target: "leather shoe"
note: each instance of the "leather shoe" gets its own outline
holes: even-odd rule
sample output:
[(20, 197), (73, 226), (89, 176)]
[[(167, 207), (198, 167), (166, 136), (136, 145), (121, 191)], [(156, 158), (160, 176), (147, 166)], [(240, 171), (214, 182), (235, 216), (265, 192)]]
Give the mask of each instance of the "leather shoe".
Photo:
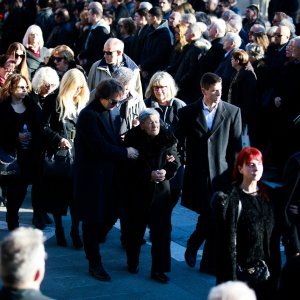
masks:
[(110, 275), (106, 272), (102, 265), (99, 265), (95, 267), (89, 267), (89, 272), (91, 275), (92, 276), (98, 280), (103, 281), (110, 281), (111, 279)]
[(185, 259), (186, 262), (189, 267), (193, 268), (195, 266), (196, 262), (197, 254), (197, 250), (192, 249), (188, 247), (187, 247), (184, 255)]
[(169, 278), (169, 277), (162, 272), (152, 272), (151, 274), (151, 278), (159, 282), (159, 283), (163, 283), (164, 284), (168, 283), (170, 279)]

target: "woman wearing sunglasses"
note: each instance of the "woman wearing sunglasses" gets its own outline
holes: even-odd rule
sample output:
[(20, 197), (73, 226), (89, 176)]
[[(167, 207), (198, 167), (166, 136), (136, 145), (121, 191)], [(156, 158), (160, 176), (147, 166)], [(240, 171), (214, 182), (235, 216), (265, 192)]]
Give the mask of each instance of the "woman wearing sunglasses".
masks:
[(47, 66), (49, 66), (56, 70), (60, 78), (61, 79), (66, 72), (71, 69), (75, 68), (81, 71), (84, 75), (86, 79), (88, 79), (84, 70), (81, 66), (76, 64), (74, 56), (74, 53), (72, 49), (66, 45), (58, 45), (53, 49), (48, 63)]
[[(40, 130), (41, 125), (37, 106), (28, 95), (31, 90), (31, 83), (27, 78), (19, 74), (13, 74), (8, 77), (0, 91), (0, 146), (8, 153), (16, 154), (18, 163), (20, 170), (20, 174), (11, 178), (5, 183), (7, 194), (7, 210), (6, 219), (9, 231), (19, 227), (19, 218), (18, 213), (26, 195), (28, 185), (33, 183), (36, 177), (37, 173), (39, 149), (39, 142), (41, 139)], [(26, 127), (28, 132), (23, 132)]]
[(29, 73), (26, 60), (26, 50), (24, 46), (20, 43), (19, 42), (15, 42), (11, 44), (10, 45), (7, 50), (6, 54), (10, 56), (10, 58), (16, 61), (16, 63), (15, 72), (22, 75), (27, 78), (29, 78)]

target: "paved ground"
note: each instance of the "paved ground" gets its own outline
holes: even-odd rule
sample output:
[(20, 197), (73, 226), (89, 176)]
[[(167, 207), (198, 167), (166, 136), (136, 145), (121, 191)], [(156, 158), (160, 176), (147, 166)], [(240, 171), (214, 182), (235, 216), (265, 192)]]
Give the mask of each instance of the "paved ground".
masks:
[[(87, 269), (87, 262), (85, 258), (83, 250), (76, 250), (72, 248), (70, 238), (68, 237), (69, 246), (66, 248), (57, 247), (54, 235), (54, 230), (53, 226), (47, 227), (44, 232), (47, 237), (46, 246), (46, 250), (48, 254), (48, 259), (46, 263), (46, 275), (42, 285), (42, 290), (45, 294), (57, 299), (65, 300), (70, 299), (102, 299), (170, 299), (174, 300), (179, 299), (191, 299), (205, 300), (209, 290), (215, 283), (215, 278), (199, 272), (199, 262), (194, 269), (189, 268), (184, 261), (184, 254), (186, 241), (193, 229), (196, 223), (197, 215), (182, 207), (178, 204), (174, 210), (173, 217), (172, 250), (172, 271), (170, 274), (171, 282), (165, 285), (160, 284), (150, 279), (150, 268), (151, 264), (150, 249), (150, 244), (148, 241), (142, 248), (140, 268), (139, 274), (133, 275), (127, 272), (125, 252), (120, 244), (120, 234), (117, 223), (109, 235), (106, 242), (103, 246), (102, 251), (103, 263), (106, 269), (112, 277), (112, 281), (108, 283), (100, 282), (89, 276)], [(31, 226), (32, 212), (30, 202), (30, 189), (28, 196), (20, 212), (20, 224), (26, 226)], [(5, 207), (0, 207), (0, 239), (8, 232), (5, 220)], [(66, 235), (69, 234), (70, 224), (70, 216), (64, 217), (64, 223)], [(198, 256), (200, 261), (201, 249)]]

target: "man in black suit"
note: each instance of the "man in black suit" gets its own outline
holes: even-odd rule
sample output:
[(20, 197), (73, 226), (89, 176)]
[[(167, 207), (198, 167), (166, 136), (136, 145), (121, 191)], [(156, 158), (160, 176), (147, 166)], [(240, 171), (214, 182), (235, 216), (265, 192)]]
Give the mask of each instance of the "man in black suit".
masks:
[[(222, 79), (217, 75), (213, 73), (206, 73), (202, 76), (200, 84), (202, 92), (204, 96), (203, 99), (195, 102), (182, 108), (179, 112), (179, 120), (177, 134), (179, 141), (180, 147), (183, 151), (185, 159), (185, 169), (182, 193), (182, 205), (200, 214), (196, 228), (187, 243), (187, 249), (185, 255), (186, 262), (189, 266), (195, 267), (197, 252), (203, 242), (206, 240), (205, 248), (200, 270), (209, 273), (214, 273), (214, 246), (210, 207), (210, 200), (213, 192), (223, 190), (230, 184), (231, 174), (236, 154), (241, 150), (241, 133), (242, 129), (241, 120), (241, 113), (239, 108), (221, 100), (222, 84)], [(205, 257), (208, 252), (210, 257)]]
[(100, 253), (99, 244), (103, 243), (107, 234), (118, 218), (118, 190), (119, 192), (118, 183), (122, 181), (118, 176), (120, 173), (119, 169), (121, 161), (129, 159), (136, 159), (138, 156), (138, 151), (131, 147), (126, 148), (121, 146), (120, 131), (120, 112), (116, 108), (123, 97), (124, 91), (123, 85), (114, 79), (104, 79), (96, 88), (95, 99), (86, 107), (80, 112), (76, 128), (76, 134), (74, 144), (76, 154), (74, 164), (74, 190), (76, 211), (80, 220), (82, 220), (84, 250), (89, 263), (89, 273), (98, 280), (105, 281), (110, 281), (110, 276), (105, 270), (102, 265)]

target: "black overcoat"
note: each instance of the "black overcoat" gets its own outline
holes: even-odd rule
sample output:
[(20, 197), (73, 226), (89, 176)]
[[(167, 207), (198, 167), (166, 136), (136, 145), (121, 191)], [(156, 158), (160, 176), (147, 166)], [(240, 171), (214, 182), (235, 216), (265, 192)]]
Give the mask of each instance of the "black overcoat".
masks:
[(231, 174), (236, 154), (241, 150), (241, 113), (239, 108), (221, 100), (218, 105), (213, 124), (212, 129), (208, 130), (205, 117), (203, 111), (203, 101), (198, 101), (184, 107), (179, 110), (179, 119), (177, 133), (179, 140), (181, 149), (185, 149), (184, 153), (185, 157), (185, 169), (182, 194), (182, 205), (195, 211), (200, 213), (206, 211), (209, 200), (204, 196), (207, 189), (207, 171), (213, 191), (222, 190), (230, 183)]
[(111, 112), (111, 116), (114, 129), (110, 125), (108, 113), (98, 100), (93, 100), (90, 104), (81, 111), (76, 126), (76, 135), (74, 143), (75, 149), (74, 174), (74, 193), (76, 210), (80, 219), (86, 221), (95, 222), (101, 224), (112, 221), (117, 213), (118, 187), (119, 182), (118, 178), (119, 170), (118, 170), (120, 162), (127, 159), (127, 152), (126, 148), (121, 146), (119, 134), (120, 126), (119, 110), (114, 108)]

